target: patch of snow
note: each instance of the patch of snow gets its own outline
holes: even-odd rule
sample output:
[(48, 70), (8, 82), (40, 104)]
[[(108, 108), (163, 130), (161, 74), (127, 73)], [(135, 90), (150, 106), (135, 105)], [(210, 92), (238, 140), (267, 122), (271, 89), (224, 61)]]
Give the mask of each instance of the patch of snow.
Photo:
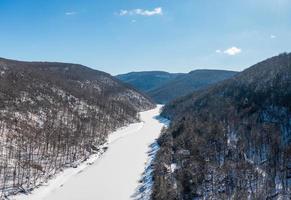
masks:
[(266, 173), (264, 170), (257, 166), (256, 168), (255, 168), (257, 172), (263, 176), (265, 178), (267, 174)]
[(229, 127), (231, 126), (228, 126), (227, 142), (228, 146), (234, 148), (236, 148), (238, 140), (236, 132)]
[(172, 163), (170, 167), (171, 169), (171, 173), (174, 173), (176, 169), (180, 168), (176, 165), (178, 164)]

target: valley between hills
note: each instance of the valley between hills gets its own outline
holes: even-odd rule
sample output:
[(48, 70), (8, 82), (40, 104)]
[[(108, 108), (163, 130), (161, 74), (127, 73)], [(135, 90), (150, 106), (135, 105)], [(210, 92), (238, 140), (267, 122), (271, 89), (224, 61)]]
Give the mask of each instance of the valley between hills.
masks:
[(255, 199), (290, 199), (291, 189), (291, 53), (283, 53), (255, 64), (242, 72), (219, 70), (195, 70), (188, 73), (171, 73), (158, 71), (136, 72), (114, 76), (79, 64), (43, 62), (26, 62), (0, 58), (0, 189), (1, 199), (31, 200), (88, 199), (124, 200), (128, 199), (145, 200)]

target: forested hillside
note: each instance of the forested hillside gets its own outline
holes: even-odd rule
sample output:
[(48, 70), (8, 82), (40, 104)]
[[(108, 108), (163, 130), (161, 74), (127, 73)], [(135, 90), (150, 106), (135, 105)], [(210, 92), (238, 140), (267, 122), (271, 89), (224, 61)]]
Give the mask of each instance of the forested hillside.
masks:
[(148, 72), (135, 72), (127, 74), (117, 76), (120, 80), (129, 84), (148, 95), (150, 97), (157, 103), (164, 104), (179, 97), (192, 93), (193, 91), (201, 89), (209, 86), (210, 85), (234, 76), (237, 72), (221, 70), (195, 70), (191, 72), (184, 74), (180, 73), (154, 72), (156, 71)]
[(4, 59), (0, 59), (0, 186), (0, 198), (12, 193), (29, 190), (59, 171), (68, 166), (75, 166), (93, 153), (99, 151), (100, 145), (105, 143), (109, 132), (117, 128), (139, 120), (138, 112), (152, 108), (154, 104), (146, 97), (135, 91), (108, 74), (79, 65), (73, 64), (38, 62), (23, 62)]
[(281, 55), (268, 59), (253, 66), (232, 78), (174, 101), (165, 106), (162, 115), (172, 120), (170, 127), (159, 139), (160, 148), (154, 166), (154, 189), (152, 197), (157, 200), (168, 200), (177, 199), (181, 200), (206, 199), (235, 199), (239, 200), (248, 199), (291, 199), (291, 80), (291, 54), (281, 54)]
[(180, 76), (177, 78), (152, 90), (146, 93), (151, 97), (157, 102), (163, 104), (167, 103), (179, 97), (181, 97), (191, 93), (194, 91), (208, 87), (210, 85), (234, 76), (237, 72), (232, 71), (218, 70), (194, 70), (187, 74)]

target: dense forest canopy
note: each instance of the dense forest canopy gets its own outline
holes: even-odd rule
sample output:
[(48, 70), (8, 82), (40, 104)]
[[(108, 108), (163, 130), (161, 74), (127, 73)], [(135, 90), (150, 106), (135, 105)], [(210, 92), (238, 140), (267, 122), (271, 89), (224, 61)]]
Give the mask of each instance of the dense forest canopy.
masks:
[(172, 120), (170, 127), (164, 132), (159, 140), (160, 148), (155, 162), (153, 199), (161, 200), (182, 199), (186, 200), (201, 199), (290, 199), (291, 191), (291, 81), (291, 54), (284, 53), (278, 56), (268, 59), (253, 66), (232, 78), (221, 82), (206, 89), (197, 91), (187, 96), (173, 101), (165, 106), (162, 115)]

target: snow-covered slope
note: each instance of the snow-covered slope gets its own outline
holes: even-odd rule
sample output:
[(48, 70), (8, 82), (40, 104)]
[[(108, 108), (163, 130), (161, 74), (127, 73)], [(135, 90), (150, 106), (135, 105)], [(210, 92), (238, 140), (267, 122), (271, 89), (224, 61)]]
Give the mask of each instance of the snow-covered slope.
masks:
[(151, 109), (155, 107), (150, 99), (106, 73), (88, 68), (82, 65), (66, 63), (32, 62), (24, 62), (4, 59), (0, 58), (0, 199), (18, 192), (26, 192), (65, 168), (77, 165), (93, 153), (100, 150), (99, 146), (105, 142), (109, 133), (121, 127), (139, 120), (138, 112)]

